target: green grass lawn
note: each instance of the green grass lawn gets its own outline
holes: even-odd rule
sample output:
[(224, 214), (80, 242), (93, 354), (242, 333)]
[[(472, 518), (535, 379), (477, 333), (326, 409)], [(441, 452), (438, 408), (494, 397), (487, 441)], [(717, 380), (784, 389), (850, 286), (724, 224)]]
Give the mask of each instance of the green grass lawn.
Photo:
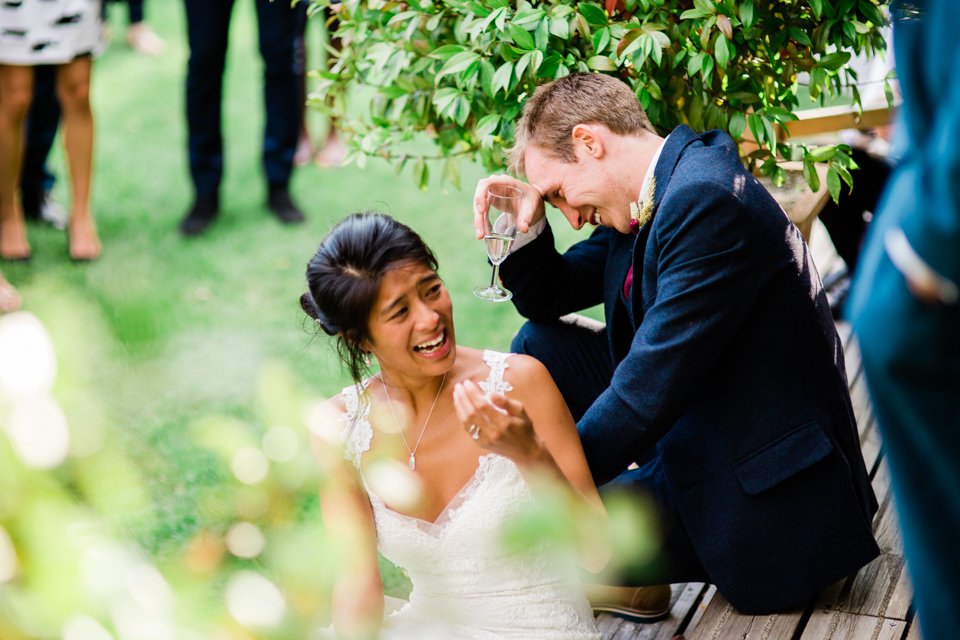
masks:
[[(283, 227), (264, 209), (265, 187), (260, 161), (263, 118), (261, 76), (252, 2), (236, 2), (225, 88), (226, 171), (221, 193), (222, 216), (203, 237), (186, 239), (175, 228), (193, 198), (187, 165), (184, 94), (187, 52), (182, 4), (173, 0), (148, 2), (148, 19), (169, 45), (160, 58), (139, 57), (124, 45), (125, 12), (122, 6), (112, 8), (114, 43), (94, 64), (93, 102), (97, 126), (93, 204), (104, 247), (103, 258), (91, 264), (74, 264), (68, 259), (65, 233), (32, 224), (28, 231), (35, 253), (30, 264), (3, 264), (3, 271), (24, 297), (24, 308), (40, 318), (52, 335), (59, 359), (56, 395), (68, 417), (77, 449), (106, 438), (125, 454), (99, 465), (104, 491), (92, 499), (105, 514), (118, 513), (119, 525), (153, 554), (177, 553), (200, 529), (231, 518), (216, 506), (217, 487), (225, 480), (223, 466), (201, 441), (210, 425), (225, 425), (253, 440), (274, 423), (302, 427), (299, 415), (307, 399), (332, 395), (347, 382), (328, 339), (306, 322), (297, 301), (304, 288), (304, 267), (322, 237), (338, 219), (353, 211), (376, 210), (390, 213), (419, 231), (437, 254), (456, 309), (458, 340), (463, 344), (504, 349), (522, 321), (510, 305), (493, 305), (473, 299), (471, 288), (490, 277), (482, 245), (472, 240), (471, 209), (472, 184), (485, 173), (479, 166), (463, 166), (463, 190), (434, 183), (422, 193), (409, 177), (380, 162), (331, 170), (308, 166), (296, 171), (292, 191), (309, 218), (305, 226)], [(69, 192), (61, 151), (55, 150), (51, 163), (59, 177), (54, 197), (66, 205)], [(314, 56), (321, 50), (321, 25), (313, 23), (309, 42)], [(322, 130), (316, 113), (310, 117), (315, 134)], [(569, 242), (570, 229), (559, 231)]]

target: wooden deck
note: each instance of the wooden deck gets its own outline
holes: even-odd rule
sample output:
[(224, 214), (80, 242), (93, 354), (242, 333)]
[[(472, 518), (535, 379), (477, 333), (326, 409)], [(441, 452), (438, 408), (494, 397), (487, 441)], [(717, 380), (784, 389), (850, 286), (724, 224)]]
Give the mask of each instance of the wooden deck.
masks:
[[(838, 323), (838, 332), (844, 341), (847, 372), (864, 457), (880, 507), (874, 522), (874, 529), (882, 554), (856, 575), (830, 587), (801, 609), (776, 615), (750, 616), (738, 613), (711, 585), (700, 583), (674, 584), (671, 614), (664, 620), (654, 624), (636, 624), (605, 614), (599, 616), (598, 621), (604, 640), (671, 640), (680, 634), (687, 640), (920, 640), (919, 629), (915, 623), (911, 591), (904, 563), (901, 540), (891, 493), (888, 470), (882, 455), (880, 439), (865, 384), (858, 350), (848, 324)], [(824, 278), (836, 266), (834, 257), (811, 242), (815, 260)]]

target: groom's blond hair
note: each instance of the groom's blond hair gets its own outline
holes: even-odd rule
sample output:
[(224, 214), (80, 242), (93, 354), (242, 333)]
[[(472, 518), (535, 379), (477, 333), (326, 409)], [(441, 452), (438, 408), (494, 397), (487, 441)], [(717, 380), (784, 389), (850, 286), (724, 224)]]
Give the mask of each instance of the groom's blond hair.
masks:
[(509, 168), (516, 175), (524, 175), (525, 148), (531, 144), (543, 148), (549, 156), (571, 164), (577, 162), (572, 142), (572, 130), (577, 124), (588, 123), (602, 124), (617, 135), (636, 135), (644, 131), (656, 133), (630, 87), (614, 77), (600, 74), (580, 73), (558, 79), (539, 87), (525, 104), (521, 118), (515, 128), (515, 143), (509, 153)]

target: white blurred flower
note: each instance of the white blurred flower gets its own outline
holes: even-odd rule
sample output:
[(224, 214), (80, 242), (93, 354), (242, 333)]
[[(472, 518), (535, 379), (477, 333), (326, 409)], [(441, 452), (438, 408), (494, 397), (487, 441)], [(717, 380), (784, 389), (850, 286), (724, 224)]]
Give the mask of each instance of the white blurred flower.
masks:
[(0, 389), (13, 398), (38, 394), (47, 394), (52, 388), (56, 373), (56, 358), (52, 342), (46, 330), (41, 323), (33, 314), (26, 312), (4, 314), (0, 319)]
[(35, 468), (48, 469), (60, 465), (66, 458), (69, 452), (70, 436), (65, 415), (57, 402), (47, 395), (39, 394), (26, 397), (21, 396), (13, 405), (7, 429), (13, 448), (25, 465)]
[(257, 448), (248, 446), (238, 449), (231, 460), (231, 469), (238, 480), (246, 484), (253, 485), (259, 483), (266, 477), (269, 470), (269, 462), (263, 452)]
[(241, 558), (253, 558), (259, 555), (265, 547), (266, 541), (264, 535), (257, 526), (247, 522), (239, 522), (232, 526), (228, 531), (225, 539), (228, 550), (234, 555)]
[(230, 578), (226, 590), (226, 605), (231, 616), (241, 625), (252, 628), (270, 628), (278, 626), (283, 620), (286, 613), (286, 603), (280, 590), (271, 582), (260, 574), (250, 571), (241, 571)]
[(372, 462), (364, 471), (365, 479), (371, 490), (393, 509), (407, 510), (415, 506), (420, 500), (422, 496), (422, 484), (418, 477), (404, 464), (392, 459), (385, 459)]
[(300, 446), (300, 441), (296, 432), (288, 426), (277, 426), (268, 430), (264, 435), (262, 441), (262, 449), (268, 458), (276, 462), (285, 462), (293, 459), (299, 450)]
[(65, 623), (61, 633), (62, 640), (114, 640), (112, 634), (107, 630), (97, 621), (87, 616), (79, 615), (71, 618)]
[(18, 565), (16, 551), (8, 534), (4, 528), (0, 525), (0, 584), (10, 581), (16, 574)]

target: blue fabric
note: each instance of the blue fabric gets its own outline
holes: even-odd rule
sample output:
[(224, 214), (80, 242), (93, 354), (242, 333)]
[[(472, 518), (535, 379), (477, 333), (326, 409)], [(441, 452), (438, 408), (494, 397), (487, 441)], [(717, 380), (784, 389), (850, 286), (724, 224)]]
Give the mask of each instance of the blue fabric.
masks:
[(960, 626), (960, 555), (956, 551), (960, 530), (960, 388), (960, 305), (922, 302), (915, 297), (885, 251), (884, 240), (890, 230), (902, 229), (916, 253), (940, 275), (960, 284), (960, 115), (960, 86), (955, 79), (960, 63), (960, 41), (956, 36), (960, 7), (954, 0), (933, 0), (895, 6), (895, 53), (903, 101), (898, 128), (906, 143), (902, 160), (895, 169), (876, 218), (872, 224), (851, 295), (849, 309), (861, 347), (865, 374), (884, 444), (900, 518), (907, 564), (914, 588), (922, 635), (925, 640), (954, 639)]
[[(187, 76), (187, 112), (191, 174), (198, 197), (216, 197), (223, 174), (223, 147), (221, 117), (222, 90), (230, 21), (234, 0), (185, 0), (190, 55)], [(305, 3), (300, 3), (293, 9), (287, 1), (255, 0), (258, 23), (259, 47), (264, 63), (264, 99), (266, 111), (266, 122), (263, 143), (263, 162), (268, 184), (277, 187), (285, 187), (290, 179), (300, 127), (304, 97), (302, 77), (298, 75), (294, 52), (294, 45), (300, 22), (299, 14), (305, 10)]]
[[(845, 377), (842, 350), (819, 279), (801, 236), (769, 194), (742, 166), (734, 141), (718, 131), (699, 135), (681, 126), (668, 137), (655, 170), (654, 218), (634, 236), (602, 228), (560, 255), (549, 229), (502, 264), (501, 276), (521, 314), (543, 323), (598, 303), (604, 303), (609, 353), (615, 368), (609, 384), (578, 423), (588, 461), (598, 485), (619, 476), (631, 462), (653, 456), (660, 478), (710, 579), (735, 607), (750, 614), (783, 611), (859, 568), (879, 553), (870, 526), (877, 506), (863, 462)], [(622, 299), (621, 286), (632, 263), (636, 275), (629, 302)], [(767, 465), (748, 462), (764, 450), (778, 464), (774, 477)]]

